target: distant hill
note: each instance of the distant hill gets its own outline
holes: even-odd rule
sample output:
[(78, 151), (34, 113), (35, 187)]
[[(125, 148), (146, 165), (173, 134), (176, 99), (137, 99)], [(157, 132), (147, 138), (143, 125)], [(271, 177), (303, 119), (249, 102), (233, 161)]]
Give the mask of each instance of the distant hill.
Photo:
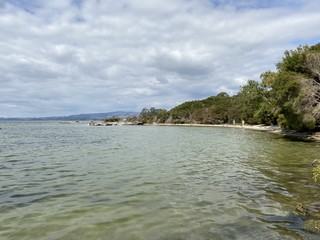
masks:
[(140, 114), (137, 112), (133, 112), (115, 111), (117, 112), (97, 113), (91, 113), (74, 115), (64, 116), (43, 117), (27, 118), (0, 118), (0, 120), (4, 121), (17, 120), (27, 120), (38, 121), (49, 120), (70, 121), (80, 121), (97, 120), (101, 120), (106, 118), (116, 116), (114, 117), (124, 118), (137, 116)]

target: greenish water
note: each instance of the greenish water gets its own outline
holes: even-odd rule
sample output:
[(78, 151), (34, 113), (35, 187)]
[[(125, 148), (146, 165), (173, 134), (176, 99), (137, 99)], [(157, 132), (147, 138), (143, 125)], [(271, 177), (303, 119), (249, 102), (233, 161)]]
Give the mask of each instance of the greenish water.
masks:
[(319, 185), (312, 182), (312, 160), (319, 157), (319, 144), (289, 141), (275, 134), (236, 129), (197, 127), (123, 126), (105, 127), (90, 127), (84, 124), (63, 124), (52, 122), (0, 122), (0, 239), (155, 239), (317, 239), (319, 236), (303, 230), (303, 221), (298, 217), (292, 216), (296, 203), (315, 204), (319, 201)]

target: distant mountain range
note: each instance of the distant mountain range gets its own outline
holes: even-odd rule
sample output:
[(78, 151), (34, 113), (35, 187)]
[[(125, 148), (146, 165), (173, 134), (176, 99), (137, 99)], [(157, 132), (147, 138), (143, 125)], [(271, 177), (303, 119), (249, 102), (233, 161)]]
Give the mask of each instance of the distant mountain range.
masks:
[(0, 118), (0, 121), (20, 120), (21, 121), (25, 120), (40, 121), (49, 120), (70, 121), (79, 121), (98, 120), (102, 120), (109, 117), (115, 117), (124, 118), (137, 116), (140, 114), (137, 112), (133, 112), (115, 111), (117, 112), (97, 113), (91, 113), (74, 115), (64, 116), (43, 117), (39, 117), (21, 118)]

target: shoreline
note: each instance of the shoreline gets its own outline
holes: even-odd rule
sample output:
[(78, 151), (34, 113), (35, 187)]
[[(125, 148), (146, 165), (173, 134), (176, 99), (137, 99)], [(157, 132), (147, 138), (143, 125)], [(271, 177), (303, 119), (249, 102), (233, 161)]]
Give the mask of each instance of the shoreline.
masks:
[(320, 132), (300, 132), (292, 130), (286, 130), (274, 125), (270, 126), (265, 125), (261, 124), (260, 125), (236, 124), (196, 124), (198, 123), (184, 124), (162, 123), (144, 124), (141, 122), (134, 123), (130, 122), (99, 122), (101, 121), (96, 122), (92, 121), (87, 125), (92, 126), (135, 126), (139, 125), (150, 126), (170, 126), (193, 127), (204, 127), (227, 128), (234, 128), (250, 130), (258, 131), (263, 132), (269, 132), (273, 133), (278, 134), (286, 138), (302, 141), (309, 142), (320, 142)]
[[(314, 142), (320, 142), (320, 132), (299, 132), (292, 130), (288, 130), (282, 129), (278, 126), (267, 126), (262, 124), (260, 125), (254, 125), (228, 124), (173, 124), (163, 123), (161, 124), (154, 124), (152, 125), (161, 126), (177, 126), (198, 127), (210, 127), (231, 128), (235, 128), (265, 132), (269, 132), (279, 134), (283, 136), (284, 137), (303, 141)], [(148, 125), (151, 126), (152, 124)]]
[(250, 125), (244, 124), (246, 125), (236, 124), (174, 124), (166, 123), (162, 123), (160, 124), (156, 124), (154, 125), (161, 126), (181, 126), (200, 127), (211, 127), (230, 128), (236, 128), (253, 130), (260, 131), (277, 132), (281, 131), (281, 128), (277, 126), (273, 126), (259, 125)]

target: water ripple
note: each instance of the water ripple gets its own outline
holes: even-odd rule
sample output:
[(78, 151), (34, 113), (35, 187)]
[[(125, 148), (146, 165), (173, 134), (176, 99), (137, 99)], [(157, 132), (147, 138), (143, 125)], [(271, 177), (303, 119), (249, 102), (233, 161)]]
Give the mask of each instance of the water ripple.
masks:
[(7, 123), (0, 140), (0, 239), (177, 239), (301, 239), (309, 237), (302, 228), (301, 218), (292, 214), (297, 201), (306, 202), (317, 207), (316, 203), (319, 197), (319, 187), (312, 182), (308, 161), (317, 157), (319, 145), (290, 142), (266, 133), (249, 132), (237, 129), (168, 127), (125, 127), (93, 128), (80, 124), (59, 124), (51, 122), (27, 123)]

